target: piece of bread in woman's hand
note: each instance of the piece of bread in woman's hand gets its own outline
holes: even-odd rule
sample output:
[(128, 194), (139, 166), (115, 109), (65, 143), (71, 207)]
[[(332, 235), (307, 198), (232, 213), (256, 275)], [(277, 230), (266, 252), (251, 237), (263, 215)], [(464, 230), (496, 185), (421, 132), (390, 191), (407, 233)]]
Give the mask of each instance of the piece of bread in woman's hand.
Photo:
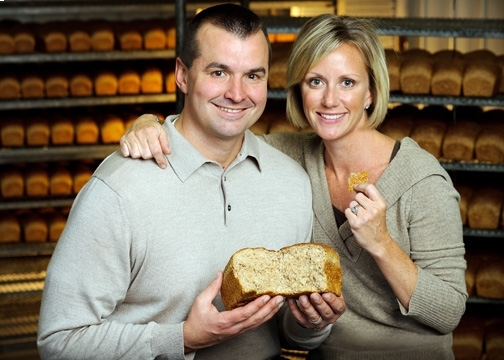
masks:
[(304, 243), (285, 247), (277, 251), (261, 248), (244, 248), (233, 254), (223, 272), (223, 281), (221, 289), (221, 295), (224, 306), (229, 310), (246, 304), (263, 295), (275, 296), (280, 295), (288, 297), (298, 297), (305, 294), (330, 292), (340, 296), (342, 283), (342, 272), (338, 253), (330, 247), (325, 245), (308, 243)]

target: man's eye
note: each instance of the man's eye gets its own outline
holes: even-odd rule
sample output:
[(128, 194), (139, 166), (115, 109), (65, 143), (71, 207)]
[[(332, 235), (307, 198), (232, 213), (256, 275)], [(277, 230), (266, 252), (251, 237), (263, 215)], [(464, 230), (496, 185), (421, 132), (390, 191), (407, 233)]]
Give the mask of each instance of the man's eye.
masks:
[(214, 76), (220, 77), (223, 76), (224, 73), (222, 72), (224, 71), (218, 70), (213, 72)]

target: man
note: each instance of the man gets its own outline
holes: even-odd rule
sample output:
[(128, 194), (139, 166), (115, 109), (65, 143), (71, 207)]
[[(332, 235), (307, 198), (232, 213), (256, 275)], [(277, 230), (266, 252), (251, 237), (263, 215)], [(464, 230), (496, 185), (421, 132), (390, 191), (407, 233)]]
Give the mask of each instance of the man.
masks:
[[(300, 297), (299, 306), (291, 300), (287, 309), (281, 296), (263, 296), (244, 306), (231, 311), (225, 311), (218, 293), (222, 283), (222, 271), (232, 253), (244, 247), (266, 247), (275, 249), (295, 243), (310, 241), (312, 228), (311, 189), (306, 173), (292, 160), (254, 137), (247, 129), (262, 115), (267, 99), (267, 80), (270, 52), (266, 31), (255, 14), (241, 6), (226, 4), (212, 7), (201, 12), (189, 23), (181, 56), (176, 59), (176, 83), (185, 95), (185, 105), (179, 116), (169, 116), (164, 125), (173, 135), (172, 148), (177, 150), (167, 157), (168, 168), (162, 171), (153, 161), (137, 161), (124, 158), (117, 152), (106, 158), (76, 198), (64, 230), (48, 267), (39, 323), (38, 345), (42, 359), (103, 359), (269, 359), (279, 356), (281, 336), (292, 346), (314, 348), (328, 336), (332, 322), (339, 316), (324, 300), (338, 301), (334, 294), (312, 294), (316, 298)], [(321, 324), (317, 321), (323, 313), (328, 313)], [(341, 314), (345, 304), (340, 300)]]

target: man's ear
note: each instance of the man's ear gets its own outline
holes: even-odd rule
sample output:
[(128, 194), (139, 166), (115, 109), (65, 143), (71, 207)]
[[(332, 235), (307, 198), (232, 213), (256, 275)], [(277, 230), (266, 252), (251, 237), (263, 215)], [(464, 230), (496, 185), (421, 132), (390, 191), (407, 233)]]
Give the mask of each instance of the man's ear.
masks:
[(177, 57), (175, 67), (175, 79), (177, 86), (181, 91), (182, 93), (187, 94), (187, 78), (188, 70), (186, 66), (179, 57)]

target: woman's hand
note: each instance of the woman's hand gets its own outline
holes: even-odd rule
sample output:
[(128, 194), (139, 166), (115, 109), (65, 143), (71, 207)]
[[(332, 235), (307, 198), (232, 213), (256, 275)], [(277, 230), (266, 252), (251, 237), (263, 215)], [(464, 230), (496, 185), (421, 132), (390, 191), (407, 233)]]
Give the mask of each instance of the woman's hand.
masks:
[(309, 297), (305, 295), (300, 296), (299, 299), (289, 298), (288, 301), (289, 308), (299, 324), (306, 328), (319, 329), (335, 322), (346, 310), (346, 305), (343, 296), (339, 297), (331, 293), (318, 294), (320, 293), (312, 293)]
[(157, 116), (150, 114), (144, 114), (135, 120), (120, 139), (120, 147), (122, 155), (126, 157), (149, 159), (154, 158), (157, 164), (164, 169), (167, 165), (167, 160), (165, 156), (171, 153), (168, 140), (167, 134), (158, 120)]

